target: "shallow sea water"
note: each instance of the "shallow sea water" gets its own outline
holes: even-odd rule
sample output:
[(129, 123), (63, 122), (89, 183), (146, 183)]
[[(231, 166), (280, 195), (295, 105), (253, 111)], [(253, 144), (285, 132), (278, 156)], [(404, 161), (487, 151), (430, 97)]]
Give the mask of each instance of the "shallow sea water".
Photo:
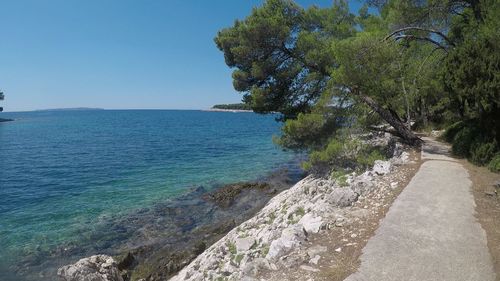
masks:
[[(53, 253), (60, 245), (88, 243), (90, 237), (104, 237), (118, 230), (98, 226), (112, 218), (122, 220), (131, 214), (135, 216), (144, 209), (178, 197), (199, 186), (208, 190), (227, 183), (256, 180), (276, 170), (285, 169), (299, 172), (295, 154), (282, 151), (271, 142), (272, 134), (279, 134), (279, 124), (274, 120), (276, 116), (245, 113), (161, 110), (90, 110), (86, 111), (51, 111), (3, 113), (1, 117), (17, 119), (12, 122), (0, 123), (0, 275), (0, 280), (23, 280), (18, 268), (29, 268), (35, 259), (29, 258), (40, 253)], [(112, 247), (113, 238), (105, 241), (101, 248)]]

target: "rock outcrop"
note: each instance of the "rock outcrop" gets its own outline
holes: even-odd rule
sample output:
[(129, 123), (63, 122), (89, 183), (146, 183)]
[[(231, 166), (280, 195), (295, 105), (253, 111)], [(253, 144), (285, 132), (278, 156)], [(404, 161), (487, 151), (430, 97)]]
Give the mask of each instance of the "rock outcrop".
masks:
[(121, 274), (115, 261), (112, 257), (105, 255), (97, 255), (81, 259), (73, 264), (61, 267), (57, 273), (61, 280), (68, 281), (123, 281)]
[[(370, 193), (379, 192), (380, 186), (374, 183), (380, 179), (390, 173), (395, 165), (400, 165), (409, 161), (408, 153), (404, 152), (401, 146), (395, 145), (393, 150), (396, 154), (388, 161), (376, 161), (374, 167), (370, 170), (360, 174), (353, 173), (347, 176), (347, 184), (339, 185), (334, 179), (309, 176), (299, 182), (291, 188), (278, 194), (256, 215), (232, 230), (224, 237), (210, 247), (170, 280), (176, 281), (187, 280), (254, 280), (260, 271), (301, 267), (304, 271), (314, 271), (313, 265), (317, 264), (321, 258), (320, 253), (327, 251), (326, 247), (316, 247), (307, 249), (305, 243), (310, 235), (336, 227), (342, 227), (352, 221), (361, 219), (368, 211), (364, 209), (349, 207), (360, 198)], [(382, 190), (391, 190), (390, 183)]]

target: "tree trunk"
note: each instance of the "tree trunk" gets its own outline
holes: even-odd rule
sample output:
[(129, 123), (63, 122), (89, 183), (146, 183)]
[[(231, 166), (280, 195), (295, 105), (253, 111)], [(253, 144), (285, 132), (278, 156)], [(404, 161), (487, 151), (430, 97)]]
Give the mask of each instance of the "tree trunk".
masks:
[(427, 108), (425, 102), (423, 98), (421, 98), (421, 108), (422, 106), (421, 113), (423, 125), (424, 128), (427, 128), (428, 126), (428, 119)]
[(362, 94), (358, 93), (358, 97), (360, 97), (362, 101), (379, 114), (379, 116), (391, 125), (396, 131), (399, 136), (406, 142), (411, 145), (416, 146), (420, 145), (423, 141), (414, 134), (402, 121), (398, 119), (392, 114), (387, 110), (382, 107), (370, 97)]
[(401, 63), (399, 63), (399, 67), (401, 74), (401, 83), (404, 96), (406, 111), (406, 126), (409, 128), (411, 128), (410, 114), (409, 102), (408, 91), (406, 90), (405, 81), (405, 77), (403, 74)]

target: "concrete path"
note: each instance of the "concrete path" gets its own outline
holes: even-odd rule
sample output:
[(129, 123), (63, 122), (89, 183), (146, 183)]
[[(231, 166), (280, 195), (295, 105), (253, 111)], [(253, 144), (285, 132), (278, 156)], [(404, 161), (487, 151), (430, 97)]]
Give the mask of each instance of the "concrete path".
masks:
[(494, 281), (495, 277), (492, 261), (487, 245), (486, 234), (474, 216), (475, 212), (475, 205), (471, 189), (471, 182), (466, 169), (448, 155), (448, 148), (442, 144), (426, 138), (422, 156), (425, 161), (415, 176), (395, 201), (373, 237), (368, 242), (363, 251), (361, 258), (361, 265), (357, 272), (348, 277), (345, 281), (475, 281)]

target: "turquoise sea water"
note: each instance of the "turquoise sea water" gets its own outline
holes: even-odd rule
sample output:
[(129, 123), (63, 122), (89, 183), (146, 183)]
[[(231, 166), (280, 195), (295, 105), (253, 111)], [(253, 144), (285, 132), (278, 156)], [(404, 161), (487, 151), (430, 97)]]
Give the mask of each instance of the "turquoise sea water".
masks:
[(279, 133), (279, 124), (274, 121), (275, 116), (264, 116), (251, 113), (157, 110), (93, 110), (89, 111), (53, 111), (2, 113), (2, 118), (15, 118), (14, 122), (0, 123), (0, 274), (12, 271), (12, 265), (37, 251), (50, 249), (69, 241), (77, 241), (88, 232), (92, 232), (96, 222), (103, 218), (128, 213), (179, 195), (194, 187), (201, 186), (208, 188), (227, 183), (256, 179), (273, 170), (292, 165), (295, 155), (283, 152), (272, 143), (271, 136)]

